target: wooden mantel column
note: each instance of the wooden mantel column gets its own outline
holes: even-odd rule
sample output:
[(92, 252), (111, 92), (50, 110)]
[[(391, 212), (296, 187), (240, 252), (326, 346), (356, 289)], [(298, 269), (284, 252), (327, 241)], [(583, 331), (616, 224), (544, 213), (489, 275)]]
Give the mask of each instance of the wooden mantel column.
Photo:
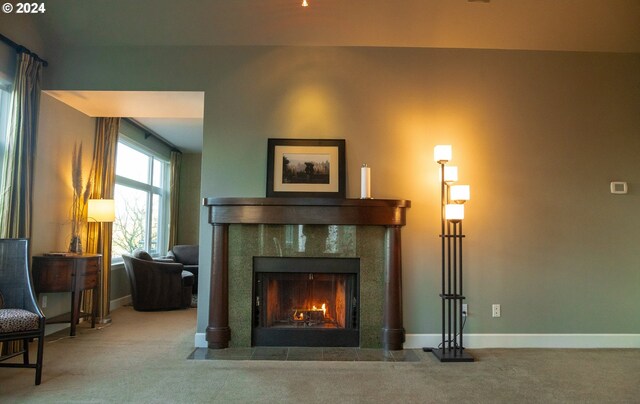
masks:
[(230, 329), (228, 325), (228, 232), (229, 224), (214, 224), (212, 247), (211, 268), (210, 294), (209, 319), (209, 324), (206, 330), (206, 338), (208, 343), (208, 347), (212, 349), (220, 349), (227, 348), (230, 337)]
[(385, 265), (384, 290), (385, 300), (383, 308), (383, 322), (382, 335), (383, 347), (388, 350), (401, 350), (405, 341), (405, 331), (403, 325), (402, 294), (402, 271), (401, 248), (401, 237), (400, 226), (387, 226), (385, 237)]
[(272, 224), (276, 225), (297, 224), (385, 226), (385, 269), (382, 336), (383, 348), (387, 350), (400, 350), (405, 339), (402, 306), (401, 229), (406, 223), (406, 209), (410, 207), (410, 201), (400, 200), (309, 198), (204, 198), (203, 205), (209, 207), (209, 221), (213, 226), (213, 232), (209, 313), (209, 322), (206, 332), (208, 347), (212, 349), (221, 349), (229, 346), (230, 334), (228, 308), (228, 238), (229, 224)]

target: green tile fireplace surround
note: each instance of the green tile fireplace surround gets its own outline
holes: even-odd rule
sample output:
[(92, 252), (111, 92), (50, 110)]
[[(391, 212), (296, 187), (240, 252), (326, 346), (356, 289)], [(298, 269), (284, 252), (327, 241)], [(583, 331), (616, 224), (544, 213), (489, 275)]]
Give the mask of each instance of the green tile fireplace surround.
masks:
[[(360, 346), (364, 348), (382, 348), (381, 334), (384, 293), (384, 248), (385, 228), (380, 226), (281, 225), (231, 225), (229, 231), (229, 325), (231, 332), (230, 347), (251, 347), (251, 310), (253, 275), (253, 257), (257, 256), (360, 258)], [(301, 240), (305, 240), (304, 246), (300, 245)]]
[(409, 201), (308, 198), (206, 198), (203, 203), (210, 208), (209, 221), (213, 226), (211, 297), (207, 339), (209, 348), (250, 347), (252, 342), (253, 257), (308, 257), (359, 258), (360, 297), (359, 324), (361, 348), (402, 349), (404, 330), (402, 326), (400, 229), (406, 222), (406, 210), (410, 205)]

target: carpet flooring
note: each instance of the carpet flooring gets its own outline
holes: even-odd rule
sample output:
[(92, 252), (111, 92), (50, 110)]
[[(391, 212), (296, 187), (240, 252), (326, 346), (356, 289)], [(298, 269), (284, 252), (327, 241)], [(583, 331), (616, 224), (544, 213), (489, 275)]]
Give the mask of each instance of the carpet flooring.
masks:
[[(640, 403), (640, 349), (576, 350), (530, 349), (491, 349), (469, 350), (478, 360), (472, 363), (440, 363), (429, 353), (411, 350), (417, 357), (416, 361), (240, 360), (206, 358), (207, 352), (195, 350), (193, 344), (196, 319), (196, 309), (157, 313), (140, 313), (126, 306), (112, 313), (113, 323), (95, 330), (82, 323), (75, 338), (64, 331), (46, 337), (42, 384), (34, 387), (34, 371), (29, 369), (0, 369), (0, 403), (328, 403), (445, 403), (452, 402), (475, 403)], [(205, 356), (196, 359), (196, 351)]]

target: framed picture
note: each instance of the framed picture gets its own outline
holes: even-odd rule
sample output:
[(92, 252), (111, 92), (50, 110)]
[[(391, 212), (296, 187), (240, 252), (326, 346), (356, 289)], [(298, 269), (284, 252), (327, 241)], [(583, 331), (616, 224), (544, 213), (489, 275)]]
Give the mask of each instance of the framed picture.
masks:
[(345, 181), (345, 139), (268, 139), (267, 190), (266, 197), (323, 197), (344, 198), (346, 186)]

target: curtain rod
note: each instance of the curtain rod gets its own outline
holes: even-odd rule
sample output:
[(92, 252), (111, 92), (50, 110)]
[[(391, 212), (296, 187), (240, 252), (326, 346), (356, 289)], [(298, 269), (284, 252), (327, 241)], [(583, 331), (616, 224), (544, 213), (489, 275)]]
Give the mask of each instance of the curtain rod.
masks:
[(41, 58), (35, 53), (31, 51), (27, 48), (23, 46), (16, 43), (2, 34), (0, 34), (0, 40), (5, 43), (9, 46), (15, 49), (17, 53), (26, 53), (30, 55), (40, 62), (42, 62), (44, 67), (48, 67), (48, 62), (45, 60)]
[(122, 118), (144, 132), (145, 139), (152, 137), (159, 141), (163, 143), (171, 149), (171, 151), (175, 151), (179, 153), (183, 152), (170, 142), (166, 140), (159, 135), (157, 133), (131, 118)]

